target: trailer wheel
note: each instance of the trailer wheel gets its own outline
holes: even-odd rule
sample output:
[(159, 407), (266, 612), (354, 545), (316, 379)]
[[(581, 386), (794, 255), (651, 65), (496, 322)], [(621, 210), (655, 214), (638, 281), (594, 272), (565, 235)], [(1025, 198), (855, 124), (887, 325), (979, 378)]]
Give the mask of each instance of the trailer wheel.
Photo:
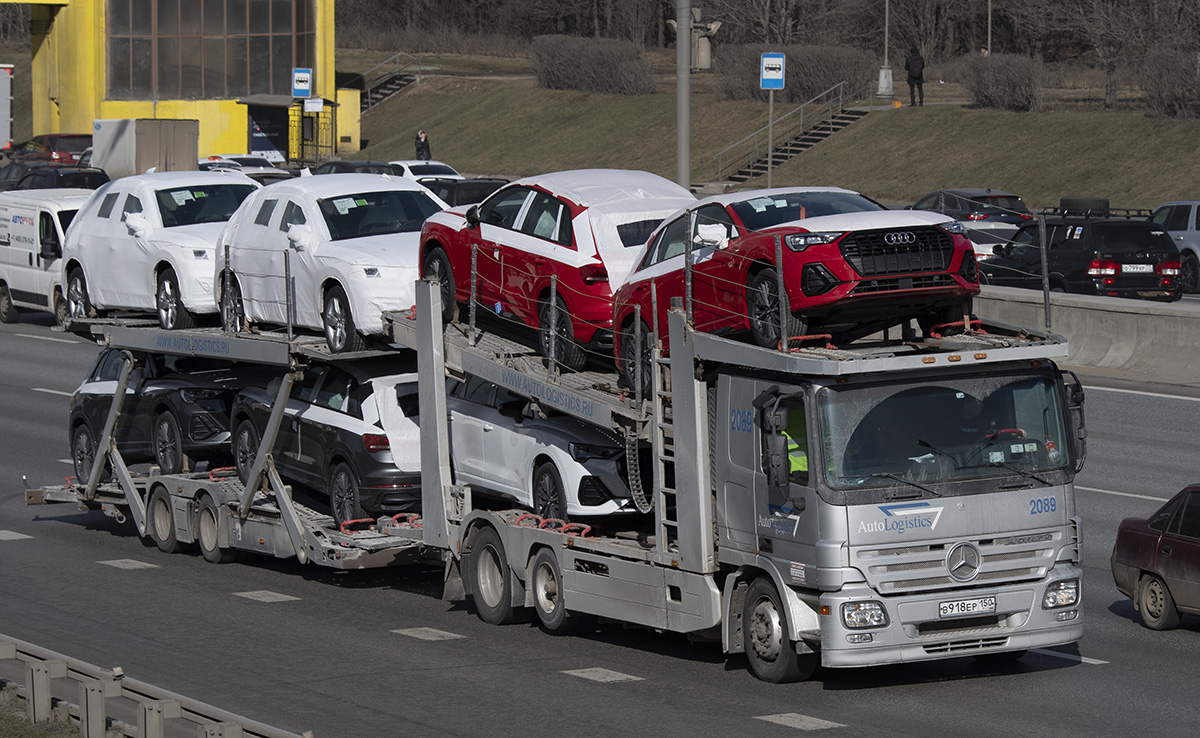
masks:
[(161, 474), (177, 474), (183, 471), (184, 465), (184, 456), (182, 448), (182, 437), (178, 422), (173, 413), (166, 411), (157, 416), (154, 423), (153, 438), (153, 450), (156, 462), (159, 466)]
[(148, 504), (147, 527), (148, 532), (160, 551), (170, 554), (178, 552), (181, 547), (177, 539), (169, 493), (163, 486), (156, 486), (151, 494)]
[(476, 532), (471, 543), (470, 568), (473, 600), (480, 620), (495, 625), (502, 625), (516, 622), (517, 614), (512, 604), (511, 572), (499, 534), (492, 527), (482, 527)]
[(20, 310), (13, 303), (8, 286), (4, 283), (0, 281), (0, 322), (7, 323), (14, 323), (20, 320)]
[(788, 633), (786, 617), (779, 595), (771, 582), (764, 578), (758, 578), (749, 586), (743, 610), (743, 628), (744, 646), (748, 659), (750, 672), (759, 679), (773, 683), (781, 683), (805, 680), (811, 676), (818, 662), (817, 654), (798, 655)]
[(541, 548), (535, 556), (532, 565), (532, 583), (536, 615), (543, 629), (550, 634), (566, 634), (574, 630), (579, 618), (572, 617), (565, 607), (561, 570), (555, 552), (549, 548)]
[(172, 269), (166, 269), (159, 275), (156, 293), (156, 304), (160, 327), (165, 330), (183, 330), (195, 328), (195, 318), (184, 306), (176, 274)]
[(209, 562), (219, 564), (232, 562), (235, 558), (236, 553), (233, 549), (220, 547), (218, 534), (220, 515), (216, 504), (210, 496), (204, 495), (200, 501), (198, 513), (197, 529), (198, 533), (197, 537), (203, 557)]
[(233, 448), (234, 462), (240, 481), (246, 483), (258, 452), (260, 441), (259, 434), (252, 421), (247, 419), (238, 424), (233, 440)]

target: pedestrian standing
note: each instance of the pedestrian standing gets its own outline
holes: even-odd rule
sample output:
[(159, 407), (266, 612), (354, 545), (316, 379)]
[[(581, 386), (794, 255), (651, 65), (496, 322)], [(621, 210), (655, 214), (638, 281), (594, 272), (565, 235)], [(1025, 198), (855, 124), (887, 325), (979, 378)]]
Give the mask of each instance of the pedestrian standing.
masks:
[(419, 130), (416, 137), (415, 141), (416, 159), (426, 161), (431, 160), (431, 153), (430, 144), (425, 130)]
[(917, 106), (919, 93), (919, 104), (923, 107), (923, 77), (924, 61), (915, 46), (910, 49), (910, 54), (905, 63), (905, 68), (908, 73), (907, 79), (910, 90), (910, 106)]

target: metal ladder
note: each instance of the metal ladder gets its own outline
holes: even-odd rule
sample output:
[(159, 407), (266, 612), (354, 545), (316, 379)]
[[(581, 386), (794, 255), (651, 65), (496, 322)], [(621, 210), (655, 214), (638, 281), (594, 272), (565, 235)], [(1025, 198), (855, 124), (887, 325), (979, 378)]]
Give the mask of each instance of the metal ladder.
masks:
[(654, 490), (654, 506), (656, 510), (656, 540), (660, 551), (665, 552), (677, 547), (679, 532), (679, 523), (676, 517), (677, 509), (675, 435), (670, 403), (670, 360), (662, 357), (661, 344), (656, 340), (651, 355), (652, 365), (654, 369), (652, 378), (653, 418), (651, 426), (652, 440)]

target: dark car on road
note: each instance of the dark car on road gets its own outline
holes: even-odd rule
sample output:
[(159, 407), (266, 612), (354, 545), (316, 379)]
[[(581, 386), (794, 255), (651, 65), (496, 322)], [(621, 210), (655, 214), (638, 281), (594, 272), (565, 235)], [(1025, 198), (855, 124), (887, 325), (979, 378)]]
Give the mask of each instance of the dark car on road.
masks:
[[(229, 362), (201, 358), (138, 354), (130, 376), (116, 434), (117, 445), (126, 463), (155, 462), (163, 473), (178, 473), (197, 461), (223, 461), (228, 458), (230, 437), (229, 417), (233, 396), (244, 385), (269, 379), (260, 367), (234, 365)], [(86, 378), (72, 395), (69, 416), (69, 437), (75, 476), (85, 483), (96, 456), (97, 447), (125, 361), (123, 351), (107, 349), (101, 352)]]
[[(404, 361), (392, 355), (312, 365), (292, 387), (273, 452), (274, 464), (282, 478), (328, 496), (330, 511), (338, 524), (371, 516), (416, 511), (420, 508), (420, 459), (418, 395), (415, 360)], [(278, 378), (264, 386), (246, 387), (233, 402), (231, 425), (233, 429), (232, 451), (239, 476), (247, 480), (279, 388)]]
[[(1162, 227), (1147, 220), (1148, 212), (1136, 210), (1112, 210), (1102, 198), (1065, 198), (1060, 206), (1046, 211), (1047, 272), (1050, 291), (1092, 295), (1140, 298), (1162, 301), (1175, 301), (1181, 298), (1179, 250)], [(980, 282), (991, 285), (1043, 289), (1042, 262), (1038, 224), (1032, 223), (1021, 228), (1013, 237), (1011, 243), (997, 247), (995, 257), (979, 262)]]
[[(941, 190), (927, 194), (912, 205), (911, 209), (938, 212), (949, 216), (963, 224), (969, 237), (977, 246), (1004, 243), (1023, 225), (1029, 222), (1033, 217), (1028, 207), (1017, 194), (987, 188), (963, 188)], [(979, 255), (986, 258), (989, 248)]]
[(27, 174), (50, 166), (49, 162), (38, 160), (33, 161), (12, 161), (0, 168), (0, 191), (6, 191), (14, 189)]
[(109, 175), (101, 169), (72, 166), (44, 166), (30, 171), (23, 176), (12, 189), (17, 190), (65, 188), (96, 189), (110, 181)]
[(1127, 518), (1120, 523), (1111, 559), (1111, 569), (1117, 589), (1127, 597), (1131, 598), (1145, 625), (1153, 630), (1164, 630), (1178, 627), (1183, 613), (1200, 614), (1200, 485), (1192, 485), (1185, 488), (1148, 518)]

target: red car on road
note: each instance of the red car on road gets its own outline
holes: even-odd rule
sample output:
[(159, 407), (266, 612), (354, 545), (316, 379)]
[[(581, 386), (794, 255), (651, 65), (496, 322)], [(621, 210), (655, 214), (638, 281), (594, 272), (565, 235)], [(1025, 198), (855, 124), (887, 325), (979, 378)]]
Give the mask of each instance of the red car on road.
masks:
[(730, 193), (703, 199), (667, 218), (648, 241), (633, 272), (614, 296), (614, 323), (618, 364), (632, 383), (634, 366), (645, 366), (648, 342), (634, 342), (640, 307), (641, 336), (648, 336), (656, 318), (660, 336), (665, 338), (667, 310), (673, 299), (685, 295), (685, 252), (691, 242), (692, 318), (696, 329), (707, 332), (749, 331), (754, 341), (763, 346), (780, 346), (779, 268), (788, 305), (787, 337), (830, 333), (834, 342), (846, 342), (916, 318), (927, 333), (941, 324), (962, 321), (979, 289), (974, 251), (961, 224), (941, 214), (910, 210), (890, 210), (857, 192), (833, 187), (803, 187)]
[(474, 301), (484, 309), (515, 318), (538, 331), (543, 356), (549, 355), (551, 316), (551, 281), (556, 277), (556, 361), (569, 369), (581, 369), (590, 351), (606, 358), (612, 354), (612, 292), (628, 276), (647, 237), (663, 218), (696, 200), (687, 189), (656, 175), (639, 171), (594, 169), (550, 173), (508, 183), (477, 206), (451, 208), (431, 216), (423, 226), (420, 257), (423, 273), (440, 279), (444, 320), (452, 319), (456, 304)]
[(1180, 624), (1181, 614), (1200, 614), (1200, 485), (1189, 485), (1148, 518), (1127, 518), (1120, 523), (1110, 563), (1117, 590), (1132, 600), (1145, 626), (1155, 630), (1173, 629)]

